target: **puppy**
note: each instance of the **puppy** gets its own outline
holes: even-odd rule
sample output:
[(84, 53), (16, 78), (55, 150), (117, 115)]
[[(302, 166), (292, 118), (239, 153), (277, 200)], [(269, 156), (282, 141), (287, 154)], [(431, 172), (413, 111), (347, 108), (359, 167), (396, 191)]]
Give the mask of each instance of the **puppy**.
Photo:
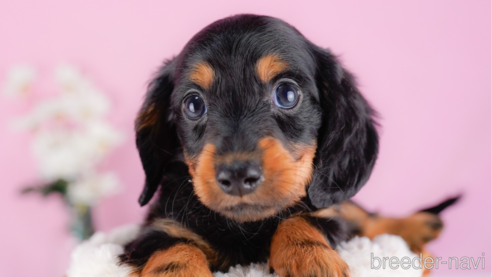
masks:
[(368, 179), (378, 154), (378, 138), (373, 117), (374, 112), (360, 93), (352, 76), (330, 51), (316, 46), (290, 25), (276, 18), (252, 15), (238, 15), (217, 21), (206, 27), (190, 40), (179, 55), (164, 64), (150, 84), (145, 101), (136, 120), (136, 141), (146, 178), (144, 188), (139, 200), (140, 205), (146, 205), (157, 191), (159, 197), (152, 202), (146, 221), (137, 239), (127, 245), (120, 261), (133, 267), (135, 276), (212, 276), (213, 270), (227, 271), (231, 265), (269, 261), (270, 269), (281, 276), (349, 276), (348, 267), (334, 250), (338, 243), (349, 238), (356, 230), (363, 233), (367, 221), (343, 212), (357, 206), (349, 202), (333, 207), (354, 195)]

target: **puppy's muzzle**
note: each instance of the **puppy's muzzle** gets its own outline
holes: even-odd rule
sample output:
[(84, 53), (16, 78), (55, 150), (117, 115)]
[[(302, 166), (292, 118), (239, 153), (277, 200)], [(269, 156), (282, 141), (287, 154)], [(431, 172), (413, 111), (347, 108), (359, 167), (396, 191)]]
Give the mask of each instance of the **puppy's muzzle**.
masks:
[(216, 182), (221, 189), (228, 194), (234, 196), (243, 196), (253, 192), (263, 179), (263, 173), (260, 164), (254, 161), (240, 161), (236, 160), (229, 163), (218, 165), (216, 169)]

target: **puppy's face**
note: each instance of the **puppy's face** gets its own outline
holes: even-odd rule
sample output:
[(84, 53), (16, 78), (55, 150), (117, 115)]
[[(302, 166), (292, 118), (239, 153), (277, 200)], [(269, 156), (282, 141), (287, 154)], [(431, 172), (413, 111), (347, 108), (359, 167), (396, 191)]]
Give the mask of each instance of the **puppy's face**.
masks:
[[(306, 186), (311, 179), (313, 159), (316, 151), (318, 130), (321, 124), (321, 110), (315, 82), (312, 77), (314, 72), (314, 63), (308, 53), (295, 48), (301, 44), (294, 32), (283, 32), (250, 30), (248, 35), (234, 38), (234, 30), (216, 32), (206, 29), (205, 34), (213, 37), (212, 41), (197, 38), (182, 63), (183, 70), (172, 96), (172, 106), (177, 122), (177, 128), (197, 196), (208, 207), (235, 220), (242, 221), (255, 220), (270, 216), (293, 204), (306, 194)], [(221, 35), (229, 38), (217, 44)], [(268, 34), (278, 34), (275, 39), (269, 38)]]
[[(314, 169), (315, 157), (326, 151), (326, 140), (336, 143), (337, 139), (319, 128), (328, 123), (325, 117), (337, 111), (326, 111), (326, 105), (339, 101), (326, 95), (329, 83), (342, 82), (344, 71), (334, 62), (327, 67), (333, 72), (325, 79), (320, 79), (320, 62), (310, 43), (297, 31), (283, 22), (272, 18), (253, 16), (237, 16), (213, 23), (195, 36), (178, 56), (166, 66), (154, 83), (149, 96), (137, 120), (137, 132), (150, 128), (154, 140), (167, 140), (158, 136), (177, 136), (185, 162), (188, 166), (194, 190), (200, 201), (211, 209), (237, 221), (254, 221), (269, 217), (293, 205), (307, 194), (307, 187), (313, 179)], [(146, 160), (155, 169), (157, 161), (148, 161), (147, 153), (142, 157), (142, 151), (147, 152), (140, 141), (140, 152), (145, 170)], [(364, 101), (361, 106), (364, 119), (371, 120)], [(346, 149), (342, 142), (333, 153), (334, 158)], [(342, 166), (348, 169), (352, 153), (347, 153)], [(161, 145), (161, 149), (170, 146), (168, 151), (177, 151), (171, 142)], [(167, 85), (167, 98), (159, 94), (158, 90)], [(352, 119), (348, 118), (340, 122), (332, 122), (340, 128)], [(326, 171), (323, 180), (335, 177), (332, 173)], [(167, 123), (167, 133), (161, 131)], [(362, 152), (367, 140), (363, 139)], [(323, 150), (317, 150), (321, 142)], [(146, 168), (147, 180), (150, 172)], [(371, 164), (375, 154), (371, 154)], [(337, 88), (333, 85), (334, 95)]]

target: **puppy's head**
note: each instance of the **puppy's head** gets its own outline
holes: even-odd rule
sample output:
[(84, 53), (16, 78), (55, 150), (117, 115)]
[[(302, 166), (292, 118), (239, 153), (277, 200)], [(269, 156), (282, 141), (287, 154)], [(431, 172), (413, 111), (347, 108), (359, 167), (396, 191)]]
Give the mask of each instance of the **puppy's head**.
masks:
[(188, 167), (195, 193), (203, 204), (215, 211), (237, 221), (254, 221), (269, 217), (295, 204), (307, 195), (315, 207), (324, 207), (353, 196), (368, 179), (377, 155), (378, 139), (371, 116), (372, 111), (357, 89), (351, 75), (343, 69), (333, 55), (309, 42), (295, 29), (281, 20), (264, 16), (240, 15), (217, 21), (196, 34), (178, 56), (164, 65), (150, 85), (145, 102), (136, 121), (137, 145), (146, 175), (145, 187), (139, 202), (144, 206), (150, 199), (159, 185), (166, 186), (167, 177), (173, 174), (172, 161), (184, 161)]

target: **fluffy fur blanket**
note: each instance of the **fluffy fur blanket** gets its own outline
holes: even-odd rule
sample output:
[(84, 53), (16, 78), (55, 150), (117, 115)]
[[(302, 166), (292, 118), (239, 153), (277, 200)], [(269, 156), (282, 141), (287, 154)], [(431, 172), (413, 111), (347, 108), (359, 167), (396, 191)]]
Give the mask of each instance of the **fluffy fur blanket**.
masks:
[[(66, 277), (125, 277), (129, 274), (131, 269), (127, 266), (122, 265), (118, 265), (118, 255), (123, 253), (123, 245), (136, 237), (139, 229), (138, 225), (130, 225), (120, 227), (107, 234), (100, 232), (96, 233), (88, 240), (77, 246), (72, 253), (70, 265)], [(337, 249), (342, 258), (346, 261), (350, 268), (352, 277), (415, 277), (422, 276), (422, 271), (411, 268), (407, 270), (400, 268), (395, 270), (391, 269), (386, 264), (386, 269), (371, 269), (371, 257), (397, 257), (401, 260), (402, 256), (411, 258), (416, 257), (408, 248), (405, 242), (400, 237), (385, 234), (377, 237), (372, 241), (364, 237), (357, 237), (341, 245)], [(227, 273), (217, 272), (213, 275), (216, 277), (273, 277), (278, 276), (269, 274), (267, 264), (252, 264), (249, 266), (241, 266), (231, 267)], [(376, 261), (373, 265), (377, 266)]]

